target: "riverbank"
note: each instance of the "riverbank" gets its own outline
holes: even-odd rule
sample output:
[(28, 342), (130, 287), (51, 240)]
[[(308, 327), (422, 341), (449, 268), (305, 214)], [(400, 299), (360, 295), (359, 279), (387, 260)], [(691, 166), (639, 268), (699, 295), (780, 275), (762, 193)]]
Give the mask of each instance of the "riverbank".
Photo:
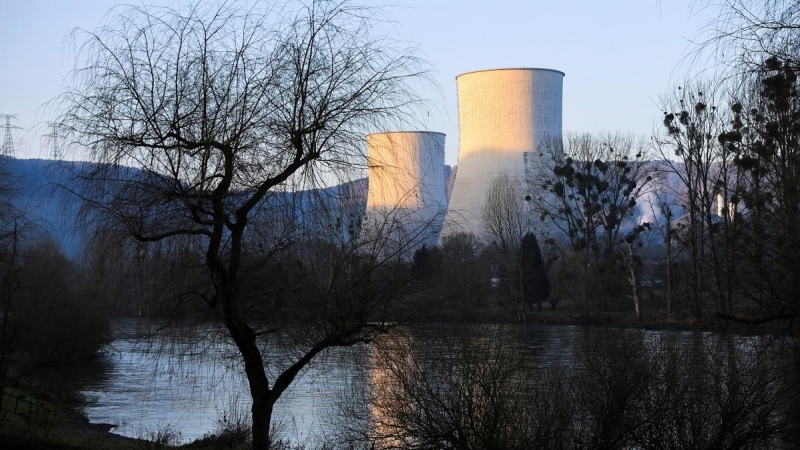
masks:
[(641, 320), (637, 320), (631, 312), (582, 312), (575, 308), (561, 308), (563, 309), (535, 311), (527, 315), (527, 324), (596, 326), (658, 330), (699, 331), (706, 332), (729, 333), (741, 335), (759, 335), (763, 336), (785, 334), (794, 325), (794, 333), (800, 332), (799, 326), (788, 321), (777, 321), (755, 325), (739, 323), (717, 317), (713, 312), (705, 312), (699, 318), (687, 310), (676, 311), (670, 316), (664, 311), (657, 311), (643, 315)]
[(200, 439), (186, 444), (178, 444), (174, 439), (178, 435), (170, 435), (168, 430), (152, 436), (153, 440), (131, 438), (113, 433), (115, 425), (103, 423), (91, 423), (76, 405), (61, 404), (53, 399), (53, 394), (30, 388), (26, 389), (6, 387), (3, 391), (4, 400), (0, 417), (0, 447), (4, 450), (157, 450), (178, 449), (205, 450), (242, 448), (249, 436), (249, 429), (232, 427), (218, 435), (207, 435)]
[[(116, 323), (119, 336), (112, 351), (89, 370), (97, 376), (89, 382), (57, 384), (50, 379), (66, 381), (68, 376), (60, 371), (40, 382), (51, 391), (70, 390), (90, 393), (90, 402), (84, 406), (88, 415), (98, 421), (122, 424), (118, 430), (106, 425), (91, 424), (80, 414), (81, 404), (43, 396), (39, 391), (26, 394), (61, 406), (64, 415), (69, 403), (76, 416), (59, 418), (57, 426), (45, 419), (14, 418), (25, 422), (17, 433), (0, 440), (0, 448), (22, 449), (43, 448), (91, 449), (230, 448), (217, 437), (207, 437), (205, 433), (219, 431), (215, 417), (225, 412), (240, 409), (239, 399), (247, 399), (243, 380), (234, 375), (223, 375), (217, 361), (228, 354), (229, 348), (222, 345), (206, 347), (201, 359), (191, 335), (184, 344), (176, 340), (176, 352), (168, 364), (154, 365), (152, 351), (155, 347), (150, 334), (137, 335), (131, 330), (149, 330), (146, 319)], [(545, 360), (568, 353), (587, 336), (609, 334), (602, 328), (642, 328), (737, 332), (711, 315), (697, 322), (687, 311), (678, 311), (671, 318), (654, 310), (646, 310), (645, 321), (636, 322), (630, 313), (583, 314), (564, 305), (558, 309), (528, 313), (529, 322), (549, 325), (520, 328), (526, 346)], [(309, 437), (318, 429), (324, 412), (335, 406), (336, 392), (363, 369), (352, 358), (349, 350), (345, 353), (333, 353), (310, 369), (309, 373), (295, 384), (293, 395), (277, 416)], [(169, 432), (173, 433), (172, 445), (177, 445), (181, 439), (194, 441), (181, 447), (162, 446)], [(747, 334), (764, 334), (762, 328), (746, 327)], [(112, 394), (99, 403), (95, 394), (100, 391)], [(436, 330), (441, 324), (420, 325), (424, 336), (426, 327)], [(115, 431), (129, 435), (150, 440), (124, 438), (116, 435)], [(694, 339), (694, 335), (679, 334), (679, 339)], [(39, 432), (31, 432), (42, 421), (46, 422)], [(213, 386), (216, 390), (213, 398), (206, 395)], [(21, 379), (30, 381), (35, 378), (30, 374)], [(168, 388), (169, 395), (160, 395), (164, 388)], [(323, 376), (327, 383), (316, 383)], [(490, 311), (498, 316), (502, 310)], [(581, 325), (567, 327), (557, 325)]]
[(92, 424), (80, 411), (77, 405), (64, 403), (53, 394), (43, 391), (38, 386), (19, 384), (15, 386), (6, 386), (3, 390), (3, 402), (0, 414), (0, 446), (4, 449), (58, 449), (135, 450), (153, 447), (151, 442), (117, 435), (110, 431), (115, 427), (110, 424)]

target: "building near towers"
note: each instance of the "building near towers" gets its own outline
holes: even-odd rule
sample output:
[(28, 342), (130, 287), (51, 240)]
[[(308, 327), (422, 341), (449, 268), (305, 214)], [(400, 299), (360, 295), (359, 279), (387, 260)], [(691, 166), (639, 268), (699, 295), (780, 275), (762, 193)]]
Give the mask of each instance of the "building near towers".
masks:
[(430, 246), (436, 245), (447, 206), (444, 175), (444, 149), (445, 137), (444, 133), (417, 131), (397, 131), (371, 134), (367, 136), (368, 174), (368, 187), (365, 220), (361, 235), (363, 241), (368, 241), (373, 235), (389, 240), (386, 251), (398, 250), (408, 256), (424, 244)]
[(469, 232), (481, 238), (484, 234), (481, 217), (487, 193), (495, 180), (502, 175), (509, 177), (521, 193), (528, 195), (534, 187), (527, 184), (532, 166), (527, 162), (535, 156), (541, 144), (549, 140), (560, 139), (562, 135), (562, 94), (564, 73), (556, 70), (536, 68), (510, 68), (467, 72), (456, 77), (459, 112), (459, 130), (460, 136), (458, 168), (442, 233)]

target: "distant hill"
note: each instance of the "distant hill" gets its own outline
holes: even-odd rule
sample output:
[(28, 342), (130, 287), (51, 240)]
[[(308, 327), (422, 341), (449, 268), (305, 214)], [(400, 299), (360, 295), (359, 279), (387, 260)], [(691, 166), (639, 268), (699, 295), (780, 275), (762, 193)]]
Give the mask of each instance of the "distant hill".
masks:
[(81, 169), (88, 163), (82, 162), (56, 161), (51, 160), (3, 158), (2, 165), (6, 171), (13, 187), (11, 202), (24, 216), (26, 221), (34, 227), (47, 232), (53, 236), (69, 256), (76, 256), (80, 249), (83, 235), (76, 221), (80, 204), (79, 199), (60, 187), (69, 184), (72, 174)]
[[(69, 193), (63, 186), (76, 186), (71, 182), (73, 175), (89, 167), (93, 163), (53, 160), (3, 158), (2, 163), (13, 183), (15, 193), (11, 203), (26, 216), (27, 220), (40, 229), (49, 232), (59, 243), (66, 254), (74, 258), (80, 254), (85, 231), (80, 229), (77, 219), (81, 204), (79, 196)], [(360, 179), (336, 186), (308, 191), (285, 193), (275, 193), (272, 199), (281, 203), (291, 203), (298, 210), (297, 217), (303, 217), (303, 210), (308, 211), (322, 204), (330, 212), (331, 230), (344, 235), (350, 233), (353, 228), (352, 221), (362, 217), (366, 204), (367, 179)], [(646, 221), (663, 222), (663, 217), (658, 210), (652, 211), (646, 197), (639, 202), (637, 215), (627, 223), (631, 224)], [(675, 205), (681, 182), (674, 173), (668, 176), (662, 194), (671, 203)], [(458, 168), (445, 165), (444, 180), (448, 197)], [(675, 210), (674, 217), (684, 213), (679, 210)]]

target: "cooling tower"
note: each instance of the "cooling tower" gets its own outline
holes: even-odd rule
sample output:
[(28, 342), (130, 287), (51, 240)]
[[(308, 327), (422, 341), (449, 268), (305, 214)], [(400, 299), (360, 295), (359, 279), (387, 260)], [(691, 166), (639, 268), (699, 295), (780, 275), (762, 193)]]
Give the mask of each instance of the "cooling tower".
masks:
[(401, 253), (410, 253), (423, 244), (430, 246), (436, 245), (447, 205), (444, 180), (444, 149), (445, 135), (441, 133), (413, 131), (375, 133), (367, 136), (368, 162), (368, 185), (365, 231), (361, 236), (376, 235), (391, 236), (391, 246), (402, 246)]
[(518, 187), (521, 193), (532, 193), (526, 183), (528, 172), (531, 168), (527, 162), (538, 151), (539, 145), (548, 140), (561, 139), (562, 127), (562, 90), (564, 73), (556, 70), (532, 68), (513, 68), (475, 71), (456, 76), (458, 93), (460, 145), (457, 174), (450, 199), (442, 233), (468, 232), (480, 237), (484, 237), (484, 229), (481, 218), (486, 196), (493, 181), (505, 173)]

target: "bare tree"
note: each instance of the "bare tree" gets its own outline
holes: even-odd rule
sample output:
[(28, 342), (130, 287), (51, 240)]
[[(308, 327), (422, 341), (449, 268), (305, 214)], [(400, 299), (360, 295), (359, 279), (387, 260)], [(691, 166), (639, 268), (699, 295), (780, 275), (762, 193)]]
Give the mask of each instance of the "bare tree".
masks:
[[(415, 330), (409, 333), (395, 333), (380, 340), (364, 365), (369, 371), (369, 381), (354, 387), (354, 392), (341, 404), (342, 416), (349, 418), (341, 427), (346, 430), (341, 440), (346, 448), (415, 449), (451, 448), (456, 449), (502, 449), (567, 448), (568, 439), (565, 432), (569, 425), (568, 405), (563, 391), (547, 390), (559, 381), (556, 375), (536, 367), (522, 342), (518, 341), (511, 330), (493, 326), (468, 327), (459, 326), (433, 330)], [(366, 409), (352, 401), (353, 397), (365, 400), (370, 408)]]
[[(670, 200), (672, 198), (670, 189), (664, 184), (666, 184), (664, 179), (658, 181), (659, 186), (653, 191), (648, 199), (649, 207), (653, 220), (651, 226), (662, 236), (665, 249), (664, 267), (666, 311), (668, 316), (672, 316), (673, 312), (673, 294), (672, 269), (675, 259), (673, 256), (673, 248), (675, 239), (673, 226), (674, 210), (677, 206), (673, 204)], [(663, 215), (663, 222), (659, 217)]]
[(521, 254), (523, 237), (531, 231), (532, 225), (531, 209), (522, 192), (510, 177), (506, 174), (502, 174), (495, 179), (486, 195), (486, 199), (481, 214), (482, 222), (486, 235), (500, 253), (503, 261), (505, 278), (509, 288), (513, 306), (517, 320), (525, 322), (525, 298), (524, 285), (522, 278)]
[[(19, 287), (16, 278), (16, 274), (19, 270), (19, 248), (24, 234), (28, 227), (23, 215), (13, 205), (11, 201), (15, 193), (16, 180), (11, 174), (8, 167), (8, 163), (13, 154), (1, 154), (0, 159), (0, 389), (4, 388), (9, 368), (9, 354), (10, 344), (15, 333), (15, 327), (12, 320), (17, 301)], [(3, 399), (0, 399), (0, 411), (3, 411)]]
[(608, 292), (610, 276), (621, 259), (617, 250), (625, 225), (629, 228), (636, 224), (627, 223), (637, 210), (637, 201), (650, 187), (655, 169), (648, 161), (646, 146), (630, 136), (618, 135), (595, 136), (585, 135), (567, 135), (563, 141), (550, 141), (543, 146), (536, 173), (535, 185), (541, 186), (544, 192), (533, 198), (537, 211), (553, 229), (560, 231), (569, 248), (563, 254), (576, 258), (578, 266), (582, 304), (588, 306), (588, 295), (599, 296), (604, 310), (608, 310)]
[(735, 263), (727, 265), (727, 292), (734, 292), (759, 310), (754, 317), (734, 316), (730, 303), (719, 315), (744, 322), (759, 322), (797, 318), (798, 306), (782, 294), (796, 290), (791, 284), (783, 284), (797, 277), (781, 275), (782, 270), (797, 271), (791, 268), (797, 261), (793, 247), (794, 232), (775, 232), (783, 227), (793, 227), (797, 217), (793, 189), (784, 189), (796, 183), (796, 144), (795, 140), (797, 73), (800, 67), (800, 4), (796, 0), (725, 0), (717, 5), (720, 9), (720, 15), (708, 24), (706, 37), (697, 48), (698, 55), (709, 49), (725, 69), (722, 83), (732, 85), (736, 93), (727, 112), (731, 119), (718, 131), (720, 146), (732, 155), (734, 171), (742, 180), (733, 193), (736, 200), (722, 199), (730, 205), (722, 215), (723, 219), (738, 217), (732, 224), (731, 233), (726, 222), (726, 244), (744, 251), (731, 257), (727, 247), (724, 258)]
[(800, 27), (800, 4), (794, 0), (725, 0), (719, 3), (705, 2), (711, 6), (719, 8), (719, 14), (705, 27), (706, 38), (699, 42), (698, 51), (710, 50), (717, 60), (735, 74), (757, 72), (763, 61), (772, 57), (785, 61), (794, 69), (800, 68), (800, 36), (797, 31)]
[(774, 341), (727, 336), (660, 334), (640, 330), (584, 329), (559, 358), (536, 354), (526, 339), (510, 329), (482, 326), (462, 329), (420, 330), (386, 336), (364, 364), (366, 374), (342, 402), (342, 448), (487, 449), (602, 449), (637, 448), (657, 450), (676, 449), (795, 449), (794, 431), (797, 419), (798, 382), (792, 374), (791, 349)]
[(735, 166), (737, 148), (726, 142), (725, 127), (732, 119), (727, 110), (719, 105), (721, 96), (712, 85), (698, 82), (679, 89), (674, 97), (665, 101), (664, 127), (667, 132), (656, 138), (656, 148), (660, 153), (667, 171), (680, 181), (678, 191), (674, 192), (686, 214), (675, 219), (676, 240), (689, 260), (690, 268), (687, 275), (695, 315), (699, 316), (703, 308), (703, 298), (710, 293), (715, 298), (717, 311), (730, 311), (734, 300), (735, 258), (735, 236), (738, 223), (734, 221), (732, 212), (715, 213), (728, 210), (742, 182), (741, 173)]
[(635, 247), (642, 245), (640, 237), (645, 231), (650, 229), (650, 224), (646, 222), (637, 226), (617, 244), (621, 250), (623, 263), (628, 272), (628, 279), (631, 289), (631, 297), (634, 306), (635, 320), (641, 321), (641, 304), (639, 292), (639, 285), (637, 273), (638, 266), (642, 266), (641, 259), (635, 253)]
[(734, 284), (752, 317), (734, 317), (729, 310), (721, 315), (725, 318), (754, 323), (759, 323), (777, 320), (793, 320), (800, 317), (800, 306), (794, 294), (799, 286), (796, 274), (800, 265), (800, 190), (800, 130), (797, 119), (800, 114), (800, 98), (797, 68), (793, 62), (771, 58), (766, 61), (754, 78), (750, 90), (742, 101), (731, 104), (733, 120), (719, 138), (721, 145), (731, 149), (735, 156), (733, 164), (742, 181), (738, 186), (728, 215), (735, 217), (737, 245), (737, 271)]
[[(353, 6), (347, 2), (310, 1), (293, 15), (239, 4), (197, 5), (183, 11), (151, 7), (126, 7), (114, 10), (105, 26), (94, 32), (75, 31), (80, 43), (73, 83), (58, 99), (64, 111), (61, 122), (71, 133), (73, 144), (87, 150), (95, 162), (83, 176), (90, 223), (110, 232), (127, 233), (143, 243), (188, 237), (202, 250), (209, 288), (195, 294), (216, 311), (240, 353), (252, 396), (253, 448), (269, 448), (271, 415), (276, 401), (305, 366), (327, 348), (367, 341), (388, 328), (394, 312), (388, 299), (396, 296), (396, 283), (382, 282), (380, 295), (371, 295), (379, 277), (394, 277), (399, 266), (387, 255), (371, 252), (361, 258), (353, 247), (337, 247), (327, 266), (327, 284), (319, 283), (316, 314), (306, 322), (319, 326), (304, 338), (305, 348), (272, 379), (267, 368), (275, 362), (262, 350), (263, 341), (277, 331), (268, 307), (256, 315), (242, 297), (242, 280), (249, 271), (247, 253), (253, 224), (270, 215), (269, 199), (281, 193), (331, 183), (364, 166), (363, 133), (407, 119), (418, 100), (411, 92), (413, 82), (425, 79), (425, 64), (409, 49), (382, 38), (375, 26), (378, 11)], [(265, 257), (275, 256), (295, 240), (275, 240), (258, 252)]]

